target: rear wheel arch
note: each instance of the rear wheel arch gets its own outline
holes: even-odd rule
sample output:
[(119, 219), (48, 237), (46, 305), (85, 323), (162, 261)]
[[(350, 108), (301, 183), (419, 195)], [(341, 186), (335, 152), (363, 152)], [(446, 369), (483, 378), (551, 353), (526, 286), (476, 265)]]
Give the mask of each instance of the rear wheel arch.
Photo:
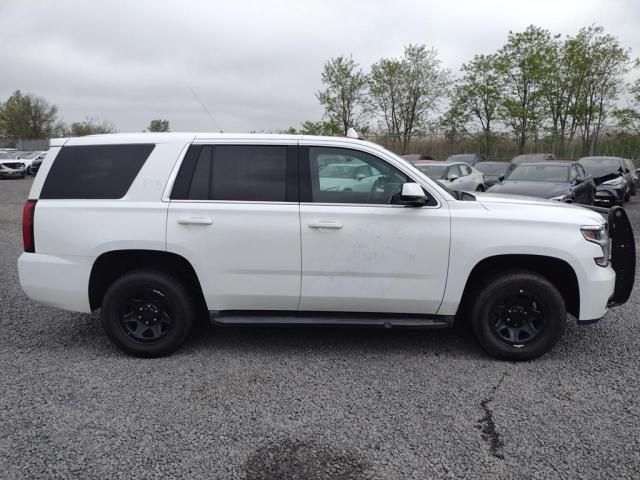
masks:
[(473, 302), (478, 290), (487, 285), (487, 283), (502, 273), (518, 271), (526, 271), (536, 273), (546, 278), (559, 290), (565, 302), (568, 312), (577, 317), (579, 316), (580, 304), (580, 294), (578, 278), (572, 266), (564, 260), (554, 257), (539, 255), (506, 254), (488, 257), (477, 263), (470, 273), (465, 286), (461, 302), (461, 309), (465, 309)]
[(171, 275), (185, 284), (201, 308), (206, 310), (206, 304), (200, 282), (195, 270), (189, 261), (180, 255), (171, 252), (152, 250), (116, 250), (103, 253), (94, 262), (89, 279), (89, 288), (88, 292), (90, 306), (92, 310), (99, 308), (106, 292), (113, 283), (124, 274), (130, 271), (144, 269), (153, 270)]

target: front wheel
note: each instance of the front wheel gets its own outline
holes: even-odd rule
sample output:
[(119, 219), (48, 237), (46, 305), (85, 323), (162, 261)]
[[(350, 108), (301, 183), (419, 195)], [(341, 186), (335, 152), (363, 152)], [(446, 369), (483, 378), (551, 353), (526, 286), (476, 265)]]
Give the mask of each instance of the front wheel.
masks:
[(471, 322), (475, 336), (485, 351), (497, 358), (512, 360), (526, 360), (536, 358), (551, 350), (563, 336), (566, 325), (566, 307), (563, 297), (555, 286), (544, 277), (536, 273), (525, 271), (515, 271), (495, 277), (479, 290), (471, 310)]
[(122, 275), (109, 287), (102, 302), (101, 315), (102, 324), (107, 335), (118, 348), (131, 355), (143, 357), (159, 357), (170, 353), (182, 345), (192, 328), (195, 316), (194, 302), (186, 286), (173, 276), (153, 270), (135, 270)]

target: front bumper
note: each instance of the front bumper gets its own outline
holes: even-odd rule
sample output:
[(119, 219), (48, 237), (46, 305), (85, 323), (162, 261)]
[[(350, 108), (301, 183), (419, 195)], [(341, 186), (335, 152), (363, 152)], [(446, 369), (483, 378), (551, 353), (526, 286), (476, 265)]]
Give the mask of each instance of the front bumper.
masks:
[(0, 178), (18, 178), (23, 177), (27, 174), (25, 170), (0, 170)]
[(624, 201), (625, 191), (624, 186), (616, 187), (605, 185), (597, 185), (594, 201), (595, 205), (604, 207), (609, 208), (621, 203)]

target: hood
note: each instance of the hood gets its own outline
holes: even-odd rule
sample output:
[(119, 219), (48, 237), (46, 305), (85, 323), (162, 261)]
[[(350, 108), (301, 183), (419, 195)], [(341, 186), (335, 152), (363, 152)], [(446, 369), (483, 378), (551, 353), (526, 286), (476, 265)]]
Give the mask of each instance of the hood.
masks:
[(580, 217), (586, 224), (590, 220), (599, 224), (604, 222), (604, 218), (598, 213), (594, 211), (575, 204), (564, 203), (557, 201), (517, 195), (499, 194), (488, 192), (474, 192), (475, 200), (488, 210), (496, 210), (505, 209), (518, 212), (522, 215), (527, 211), (529, 211), (527, 207), (532, 207), (534, 211), (539, 210), (543, 212), (543, 216), (557, 218), (565, 216), (572, 221), (580, 223)]
[(594, 176), (594, 181), (597, 186), (600, 185), (606, 181), (614, 179), (621, 175), (622, 174), (616, 172), (612, 173), (611, 172), (607, 173), (603, 173), (602, 175), (598, 176)]
[(489, 191), (497, 193), (502, 193), (518, 195), (524, 195), (533, 197), (548, 198), (568, 193), (570, 190), (568, 184), (555, 182), (527, 181), (511, 181), (507, 180), (494, 186)]

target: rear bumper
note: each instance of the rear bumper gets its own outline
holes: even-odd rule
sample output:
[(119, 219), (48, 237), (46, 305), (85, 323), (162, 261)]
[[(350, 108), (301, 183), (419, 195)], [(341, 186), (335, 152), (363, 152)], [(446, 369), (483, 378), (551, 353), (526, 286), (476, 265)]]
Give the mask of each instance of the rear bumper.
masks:
[(18, 264), (19, 279), (22, 288), (29, 298), (38, 303), (67, 310), (87, 313), (91, 312), (88, 295), (89, 278), (93, 262), (93, 258), (68, 256), (58, 256), (34, 253), (24, 253), (19, 257)]

